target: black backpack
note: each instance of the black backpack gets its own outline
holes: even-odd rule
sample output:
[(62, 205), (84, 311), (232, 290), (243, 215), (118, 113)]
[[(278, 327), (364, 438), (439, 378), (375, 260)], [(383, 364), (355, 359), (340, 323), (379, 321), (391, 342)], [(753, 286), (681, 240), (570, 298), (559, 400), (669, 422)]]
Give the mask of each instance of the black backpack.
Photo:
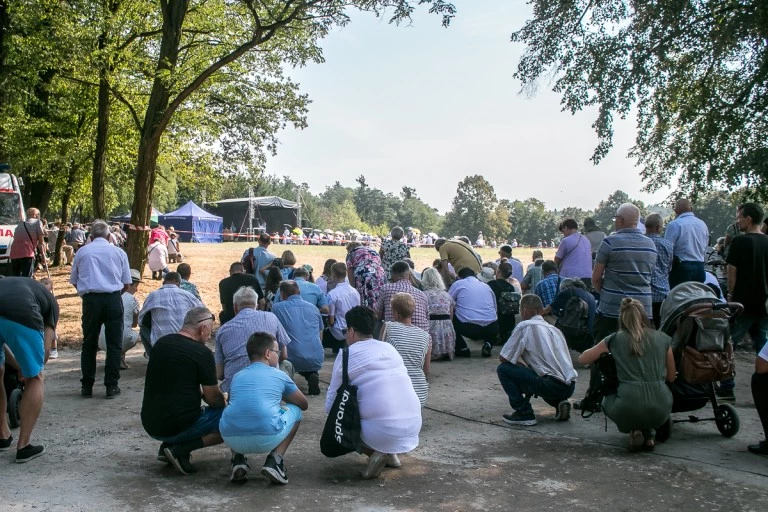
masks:
[(555, 326), (562, 332), (570, 349), (581, 352), (591, 347), (593, 343), (593, 339), (589, 331), (588, 323), (589, 315), (589, 305), (572, 290), (570, 290), (571, 295), (567, 300), (561, 316), (557, 318)]
[(517, 315), (520, 311), (520, 306), (521, 294), (513, 291), (502, 291), (499, 296), (498, 303), (498, 316)]
[[(580, 402), (581, 416), (586, 419), (593, 414), (602, 410), (601, 402), (605, 396), (616, 393), (619, 385), (615, 361), (611, 353), (602, 353), (596, 361), (591, 365), (589, 386), (584, 397)], [(605, 341), (608, 346), (612, 337)]]
[(256, 274), (255, 263), (254, 248), (249, 248), (247, 253), (242, 262), (246, 274)]

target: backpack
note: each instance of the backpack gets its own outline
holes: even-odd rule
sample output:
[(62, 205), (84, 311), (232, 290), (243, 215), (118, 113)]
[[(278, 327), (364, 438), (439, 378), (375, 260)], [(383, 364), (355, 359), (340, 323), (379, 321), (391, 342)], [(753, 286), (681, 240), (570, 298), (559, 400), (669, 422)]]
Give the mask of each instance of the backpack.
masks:
[(249, 248), (246, 255), (243, 259), (242, 263), (246, 274), (256, 274), (254, 248)]
[[(600, 354), (599, 358), (591, 365), (589, 386), (584, 397), (580, 402), (581, 416), (586, 419), (593, 414), (602, 410), (602, 400), (605, 396), (616, 393), (619, 385), (615, 361), (612, 355), (610, 352)], [(614, 335), (612, 335), (605, 341), (610, 351), (610, 343)]]
[(520, 306), (521, 294), (514, 291), (501, 291), (498, 301), (498, 316), (513, 315), (518, 314), (520, 310)]
[(557, 318), (555, 325), (563, 334), (565, 338), (569, 348), (581, 352), (592, 346), (593, 340), (588, 328), (589, 308), (588, 304), (571, 290), (571, 295), (567, 300), (561, 316)]

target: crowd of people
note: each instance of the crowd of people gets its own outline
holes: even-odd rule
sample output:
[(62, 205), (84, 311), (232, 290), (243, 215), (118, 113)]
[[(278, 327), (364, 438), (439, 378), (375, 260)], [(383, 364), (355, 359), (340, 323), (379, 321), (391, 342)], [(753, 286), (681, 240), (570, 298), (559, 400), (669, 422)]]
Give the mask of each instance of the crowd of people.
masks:
[[(512, 410), (501, 417), (508, 425), (529, 426), (537, 424), (531, 400), (536, 396), (552, 407), (555, 421), (570, 420), (576, 381), (573, 351), (581, 363), (592, 364), (609, 351), (615, 358), (619, 383), (618, 392), (603, 399), (604, 413), (628, 436), (631, 450), (655, 448), (655, 430), (670, 418), (672, 400), (667, 384), (678, 376), (670, 336), (658, 330), (660, 304), (676, 284), (707, 281), (708, 230), (684, 198), (675, 204), (676, 218), (665, 227), (658, 216), (648, 216), (641, 231), (639, 209), (628, 202), (617, 209), (614, 232), (605, 234), (589, 219), (581, 231), (575, 219), (564, 219), (559, 227), (563, 237), (551, 261), (536, 249), (528, 266), (512, 255), (512, 244), (499, 246), (498, 259), (484, 262), (466, 237), (433, 240), (438, 256), (430, 267), (416, 270), (404, 229), (395, 227), (379, 249), (359, 241), (348, 242), (344, 261), (327, 260), (319, 276), (290, 249), (272, 254), (273, 237), (262, 233), (255, 248), (248, 248), (220, 282), (218, 316), (204, 305), (173, 234), (159, 227), (151, 232), (147, 253), (152, 278), (163, 282), (140, 306), (134, 297), (143, 276), (130, 266), (112, 227), (96, 220), (74, 253), (70, 281), (82, 299), (81, 397), (92, 398), (96, 379), (96, 353), (100, 346), (106, 353), (104, 381), (106, 399), (120, 396), (120, 370), (127, 367), (123, 354), (141, 341), (148, 361), (140, 420), (148, 435), (160, 443), (157, 458), (185, 475), (195, 471), (190, 455), (196, 450), (224, 442), (231, 450), (232, 482), (245, 481), (250, 470), (247, 455), (267, 454), (260, 473), (277, 485), (289, 482), (283, 460), (310, 402), (297, 384), (297, 373), (306, 383), (306, 395), (322, 395), (319, 376), (327, 350), (337, 354), (325, 400), (326, 413), (331, 409), (342, 378), (342, 353), (347, 350), (349, 383), (357, 387), (361, 424), (360, 452), (369, 456), (363, 478), (376, 478), (387, 467), (400, 467), (399, 455), (418, 447), (423, 407), (428, 401), (431, 363), (473, 356), (467, 339), (482, 341), (481, 357), (490, 357), (499, 345), (497, 375)], [(43, 399), (42, 371), (55, 339), (59, 310), (51, 288), (31, 278), (34, 268), (27, 255), (43, 242), (41, 222), (33, 210), (23, 228), (31, 233), (14, 259), (14, 275), (0, 280), (0, 355), (26, 379), (16, 461), (24, 463), (44, 453), (44, 447), (31, 444), (31, 436)], [(768, 428), (768, 311), (768, 237), (761, 232), (764, 212), (756, 203), (739, 205), (735, 228), (722, 248), (728, 272), (723, 300), (741, 303), (745, 312), (734, 319), (732, 342), (742, 345), (748, 333), (758, 355), (751, 388), (764, 430)], [(721, 382), (716, 395), (722, 400), (734, 399), (734, 379)], [(3, 416), (0, 425), (0, 450), (9, 448), (13, 439)], [(768, 441), (748, 447), (757, 454), (768, 455)], [(0, 410), (4, 410), (5, 393), (0, 393)], [(178, 266), (170, 270), (171, 255)]]

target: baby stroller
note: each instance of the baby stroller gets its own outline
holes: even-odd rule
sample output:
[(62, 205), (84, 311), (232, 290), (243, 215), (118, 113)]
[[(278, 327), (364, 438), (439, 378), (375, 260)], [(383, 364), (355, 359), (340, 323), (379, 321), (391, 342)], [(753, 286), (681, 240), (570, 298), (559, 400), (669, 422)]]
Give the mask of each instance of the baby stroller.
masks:
[[(690, 414), (687, 419), (671, 419), (657, 430), (657, 440), (664, 441), (670, 437), (673, 423), (689, 422), (714, 421), (720, 433), (725, 437), (732, 437), (738, 432), (740, 425), (739, 418), (735, 408), (728, 404), (718, 404), (714, 382), (734, 376), (732, 344), (730, 338), (729, 319), (744, 310), (742, 304), (720, 302), (709, 286), (694, 281), (677, 285), (668, 295), (661, 307), (661, 330), (672, 337), (672, 345), (678, 376), (675, 382), (668, 384), (673, 396), (672, 413), (697, 411), (710, 403), (715, 417), (701, 418)], [(701, 374), (691, 366), (692, 355), (708, 369)], [(708, 370), (714, 360), (715, 374)], [(712, 380), (708, 380), (704, 375), (712, 375)], [(686, 375), (686, 367), (691, 375)]]
[(9, 419), (9, 424), (10, 428), (17, 428), (20, 424), (20, 404), (22, 397), (24, 385), (19, 378), (18, 372), (14, 369), (6, 365), (3, 381), (7, 397), (7, 411)]

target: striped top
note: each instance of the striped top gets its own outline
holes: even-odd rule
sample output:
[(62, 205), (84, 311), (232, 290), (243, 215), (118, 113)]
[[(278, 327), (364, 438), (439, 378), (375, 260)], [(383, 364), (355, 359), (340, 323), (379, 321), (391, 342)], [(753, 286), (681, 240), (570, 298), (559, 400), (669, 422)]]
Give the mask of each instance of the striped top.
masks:
[(422, 406), (424, 405), (427, 399), (429, 386), (423, 371), (423, 367), (430, 342), (428, 333), (421, 329), (412, 325), (406, 325), (399, 322), (385, 322), (385, 332), (384, 340), (395, 348), (402, 358), (416, 393)]
[(598, 309), (599, 313), (606, 317), (619, 318), (621, 300), (625, 297), (629, 297), (639, 300), (645, 307), (648, 317), (652, 319), (652, 301), (651, 280), (657, 258), (657, 250), (653, 241), (642, 234), (638, 228), (624, 228), (605, 238), (598, 249), (595, 260), (596, 264), (604, 264), (605, 268)]

